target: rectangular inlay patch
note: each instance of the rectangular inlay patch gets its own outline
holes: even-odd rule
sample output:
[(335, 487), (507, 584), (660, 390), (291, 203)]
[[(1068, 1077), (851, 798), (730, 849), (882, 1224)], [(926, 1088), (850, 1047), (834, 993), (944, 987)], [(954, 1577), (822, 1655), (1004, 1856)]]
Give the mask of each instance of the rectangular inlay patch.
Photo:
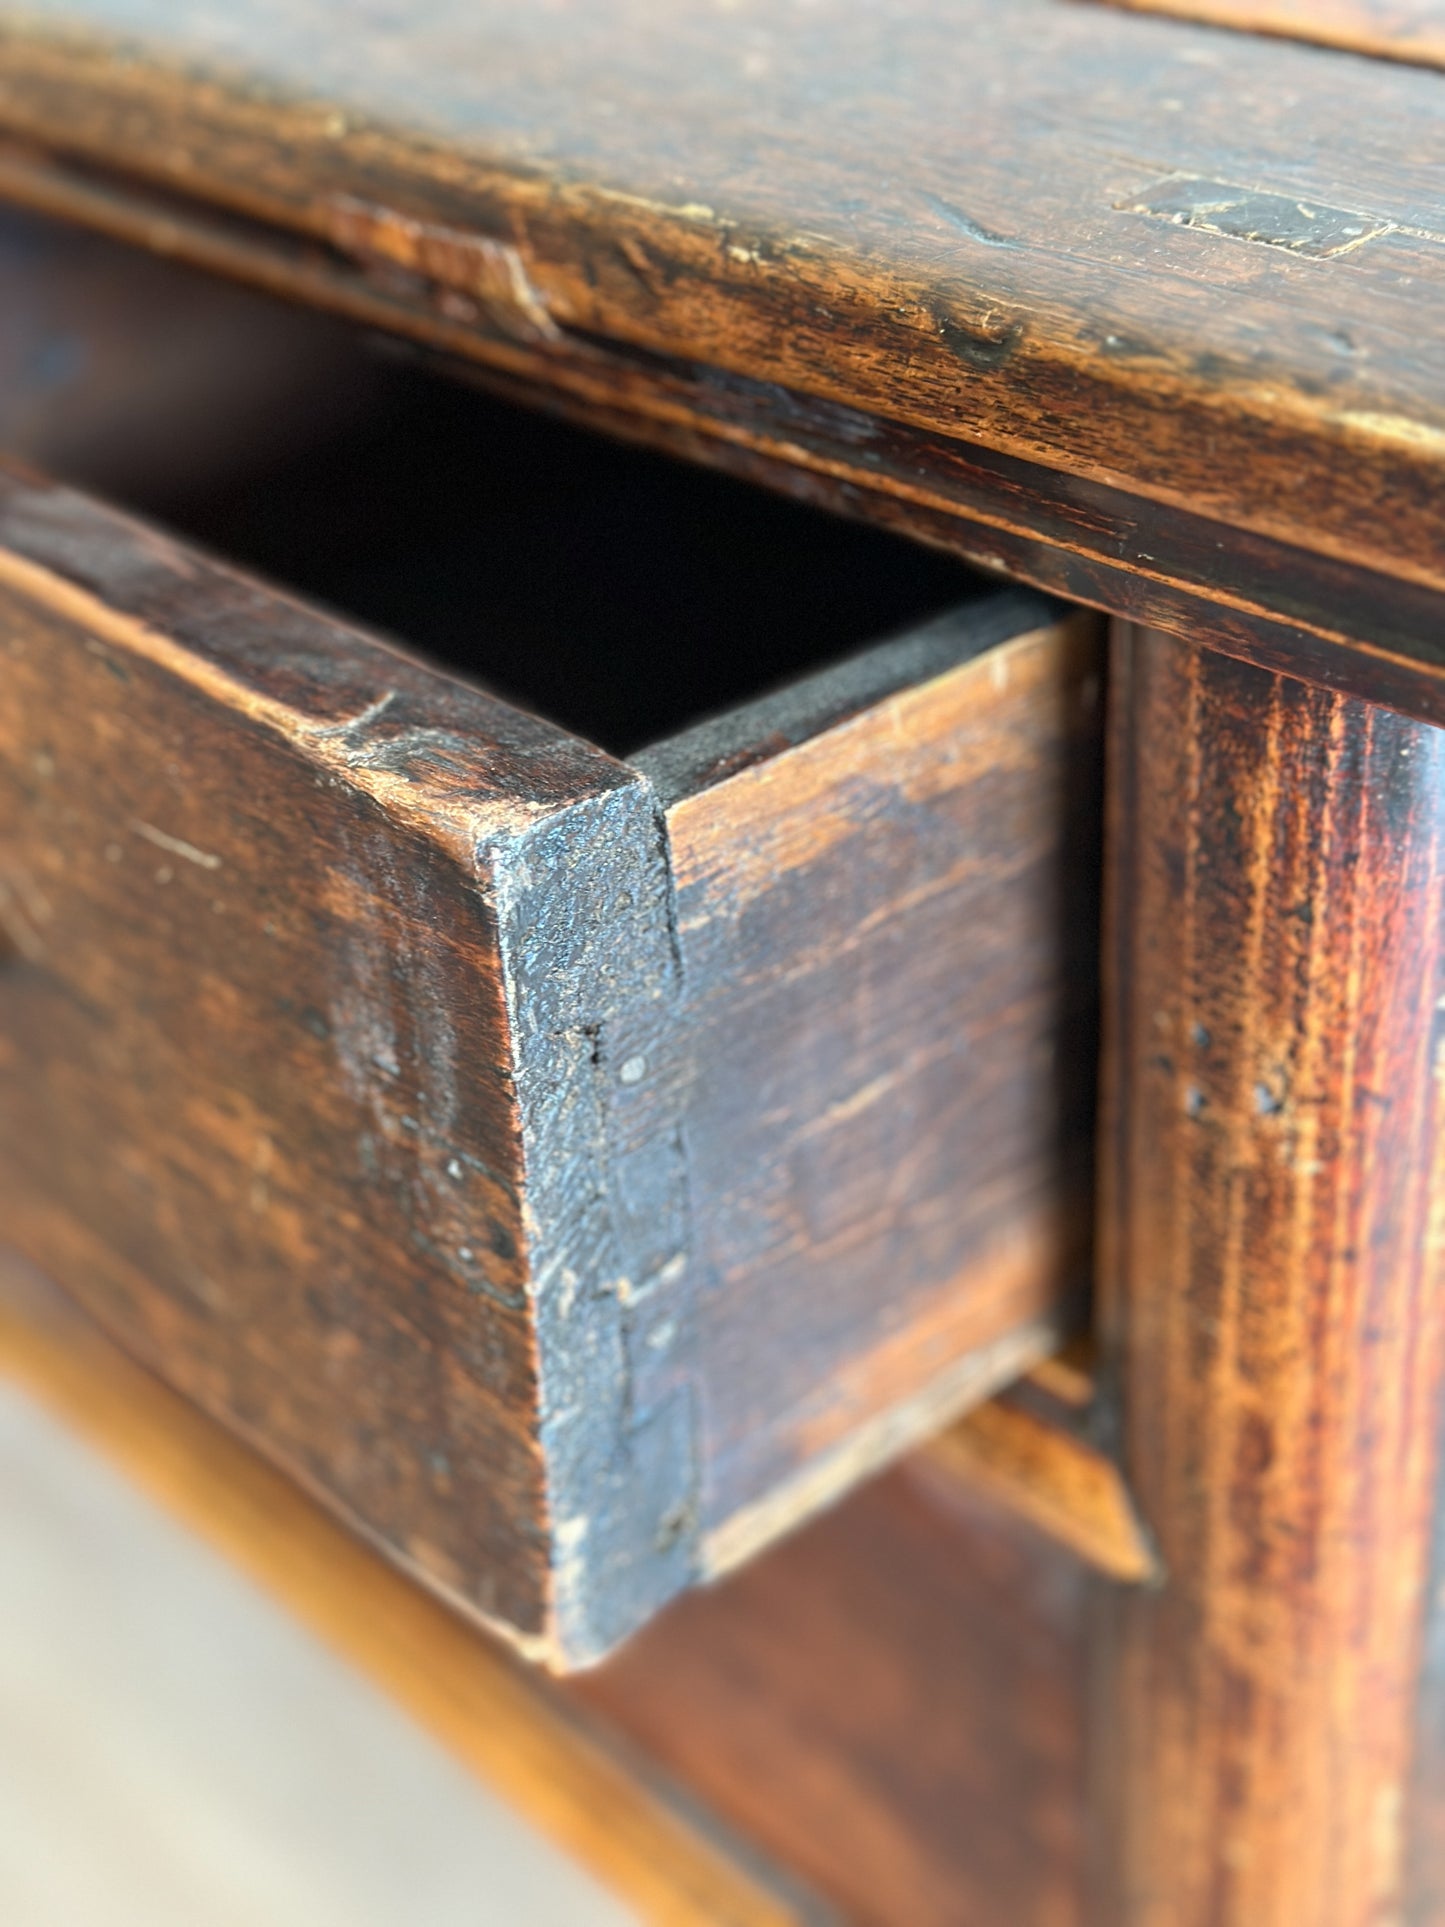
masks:
[(1167, 177), (1136, 200), (1116, 204), (1120, 211), (1148, 214), (1170, 222), (1315, 257), (1327, 257), (1347, 252), (1391, 230), (1395, 223), (1327, 205), (1193, 177)]

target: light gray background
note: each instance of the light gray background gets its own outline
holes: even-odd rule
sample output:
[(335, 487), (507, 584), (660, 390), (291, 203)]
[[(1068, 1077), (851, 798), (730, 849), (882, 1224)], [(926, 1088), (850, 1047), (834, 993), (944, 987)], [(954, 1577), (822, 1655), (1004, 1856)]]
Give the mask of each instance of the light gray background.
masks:
[(0, 1921), (15, 1927), (626, 1927), (632, 1915), (493, 1798), (395, 1708), (201, 1543), (161, 1513), (91, 1451), (13, 1389), (0, 1384)]

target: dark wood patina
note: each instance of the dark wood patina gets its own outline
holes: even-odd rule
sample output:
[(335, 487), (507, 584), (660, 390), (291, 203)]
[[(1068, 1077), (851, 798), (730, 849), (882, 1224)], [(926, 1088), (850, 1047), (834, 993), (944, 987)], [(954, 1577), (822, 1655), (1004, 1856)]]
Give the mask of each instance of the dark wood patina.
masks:
[[(519, 401), (884, 527), (1116, 617), (1099, 1374), (1054, 1431), (1025, 1390), (932, 1457), (929, 1477), (964, 1476), (970, 1453), (1061, 1538), (1131, 1582), (1099, 1580), (995, 1524), (968, 1538), (978, 1570), (921, 1581), (917, 1609), (887, 1570), (921, 1571), (897, 1490), (737, 1578), (732, 1591), (684, 1602), (587, 1691), (746, 1830), (860, 1916), (951, 1917), (1107, 1927), (1429, 1927), (1445, 1914), (1436, 1085), (1445, 652), (1445, 219), (1440, 17), (1434, 6), (955, 0), (785, 9), (589, 0), (561, 11), (433, 4), (384, 15), (321, 4), (162, 9), (143, 0), (68, 0), (40, 15), (0, 10), (0, 196), (402, 339), (416, 356)], [(618, 1625), (816, 1498), (806, 1467), (867, 1462), (926, 1387), (912, 1345), (975, 1358), (986, 1304), (1015, 1336), (1063, 1313), (1080, 1226), (1087, 1084), (1040, 1077), (1056, 1150), (1004, 1199), (1056, 1266), (995, 1267), (987, 1210), (957, 1179), (1017, 1141), (1025, 1084), (966, 1086), (948, 1051), (981, 1029), (1009, 960), (1054, 959), (1052, 1019), (1021, 962), (992, 1039), (1087, 1034), (1090, 841), (1042, 843), (1038, 767), (1086, 769), (1092, 736), (1029, 680), (1088, 645), (1068, 626), (1020, 643), (999, 691), (979, 655), (920, 681), (873, 655), (851, 695), (824, 672), (797, 701), (744, 705), (624, 764), (559, 731), (504, 786), (544, 812), (504, 831), (561, 875), (583, 822), (635, 902), (622, 969), (600, 926), (496, 915), (489, 995), (511, 1015), (508, 954), (573, 944), (600, 1006), (545, 968), (534, 1036), (540, 1106), (569, 1085), (555, 1039), (581, 1025), (607, 1164), (607, 1229), (541, 1184), (544, 1213), (629, 1287), (596, 1319), (603, 1437), (650, 1439), (647, 1476), (608, 1485), (592, 1432), (519, 1431), (518, 1476), (599, 1484), (620, 1570), (644, 1575)], [(926, 1756), (982, 1827), (963, 1862), (933, 1853), (942, 1825), (886, 1735), (931, 1697), (907, 1662), (923, 1651), (1002, 1768), (995, 1784), (970, 1750)], [(897, 831), (923, 785), (954, 849), (973, 838), (986, 860), (970, 884), (918, 855), (917, 955), (888, 926)], [(420, 798), (349, 771), (330, 811), (458, 807), (429, 764)], [(897, 1662), (855, 1729), (836, 1711), (865, 1645), (844, 1591)], [(1045, 876), (1081, 949), (1038, 947)], [(406, 878), (452, 888), (431, 818)], [(559, 1337), (541, 1317), (516, 1371), (542, 1386)], [(514, 1147), (545, 1127), (520, 1076), (510, 1099)], [(919, 1186), (888, 1226), (869, 1214), (904, 1168)], [(857, 1828), (831, 1856), (816, 1845), (829, 1802)], [(1031, 1604), (1012, 1627), (987, 1592), (992, 1572)], [(809, 1613), (828, 1681), (781, 1624)], [(703, 1484), (678, 1476), (689, 1436), (710, 1439)], [(386, 756), (384, 716), (358, 738), (362, 771)], [(697, 1277), (669, 1272), (685, 1219)], [(948, 979), (948, 955), (982, 960), (971, 987)], [(876, 1086), (894, 1105), (854, 1136)], [(646, 842), (657, 796), (671, 855)], [(913, 1014), (920, 1048), (890, 1057)]]

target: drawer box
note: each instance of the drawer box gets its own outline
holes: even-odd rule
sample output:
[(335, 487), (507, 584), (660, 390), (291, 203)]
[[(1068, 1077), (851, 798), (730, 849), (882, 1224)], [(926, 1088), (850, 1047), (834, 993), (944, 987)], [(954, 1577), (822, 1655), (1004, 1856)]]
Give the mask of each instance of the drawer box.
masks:
[(625, 758), (72, 490), (12, 468), (0, 475), (0, 1188), (6, 1232), (159, 1371), (281, 1463), (403, 1564), (553, 1666), (590, 1663), (685, 1585), (734, 1562), (1058, 1342), (1087, 1267), (1098, 644), (1093, 619), (961, 576), (956, 607)]

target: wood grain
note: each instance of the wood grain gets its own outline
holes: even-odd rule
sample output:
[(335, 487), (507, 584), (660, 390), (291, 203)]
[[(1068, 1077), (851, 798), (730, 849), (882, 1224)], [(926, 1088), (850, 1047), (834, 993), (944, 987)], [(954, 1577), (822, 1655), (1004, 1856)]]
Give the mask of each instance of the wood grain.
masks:
[(1438, 0), (1112, 0), (1112, 4), (1255, 33), (1280, 36), (1381, 58), (1435, 67), (1445, 66), (1445, 9)]
[(768, 1871), (758, 1853), (729, 1835), (624, 1741), (401, 1574), (225, 1430), (132, 1361), (35, 1274), (8, 1253), (0, 1255), (0, 1373), (32, 1395), (115, 1462), (130, 1478), (272, 1593), (283, 1606), (380, 1686), (481, 1778), (640, 1910), (643, 1919), (676, 1927), (770, 1927), (823, 1921), (828, 1913), (788, 1876)]
[(1444, 600), (1428, 588), (1303, 548), (1098, 481), (685, 359), (587, 337), (573, 348), (552, 341), (544, 354), (509, 337), (497, 355), (429, 302), (418, 307), (393, 281), (368, 276), (287, 232), (112, 173), (99, 174), (51, 154), (0, 147), (0, 195), (340, 314), (429, 346), (417, 350), (446, 371), (512, 399), (734, 474), (799, 499), (890, 528), (1037, 587), (1187, 636), (1209, 630), (1220, 647), (1267, 667), (1279, 667), (1439, 723), (1445, 716)]
[(1, 989), (0, 1173), (10, 1235), (172, 1381), (244, 1433), (429, 1582), (559, 1667), (591, 1662), (697, 1576), (735, 1562), (1052, 1348), (1076, 1315), (1088, 1239), (1097, 810), (1098, 634), (1032, 595), (984, 591), (948, 618), (658, 750), (663, 764), (732, 730), (732, 749), (665, 817), (646, 773), (64, 489), (0, 478), (0, 623), (9, 665), (0, 704), (0, 921), (12, 951)]
[(1081, 1308), (1091, 1235), (1096, 983), (1099, 634), (1092, 617), (1057, 621), (1034, 598), (998, 598), (858, 660), (849, 714), (809, 733), (819, 702), (849, 699), (845, 670), (640, 758), (664, 793), (688, 771), (693, 787), (667, 807), (684, 978), (685, 1128), (699, 1285), (695, 1311), (707, 1458), (704, 1558), (729, 1564), (752, 1536), (746, 1513), (762, 1499), (771, 1532), (795, 1482), (800, 1509), (928, 1432), (1054, 1345)]
[(1107, 1125), (1104, 1136), (1104, 1368), (1121, 1390), (1123, 1463), (1166, 1568), (1162, 1590), (1115, 1593), (1103, 1659), (1114, 1804), (1099, 1827), (1114, 1854), (1100, 1912), (1109, 1921), (1347, 1927), (1399, 1918), (1445, 1351), (1437, 1214), (1442, 1182), (1438, 1068), (1445, 868), (1445, 735), (1151, 632), (1120, 629), (1116, 658)]
[[(616, 1251), (585, 1190), (581, 1212), (566, 1193), (567, 1131), (552, 1129), (542, 1169), (522, 1167), (561, 1092), (584, 1129), (593, 1077), (587, 1025), (653, 985), (669, 953), (655, 819), (642, 780), (587, 745), (61, 490), (9, 476), (0, 485), (0, 602), (5, 620), (3, 921), (13, 955), (4, 983), (3, 1175), (7, 1229), (174, 1382), (243, 1430), (421, 1573), (536, 1648), (588, 1652), (638, 1617), (635, 1583), (684, 1581), (686, 1551), (639, 1561), (621, 1541), (654, 1535), (676, 1460), (649, 1461), (639, 1434), (627, 1484), (596, 1432), (625, 1423), (616, 1303), (589, 1297), (559, 1334), (555, 1280), (577, 1238), (605, 1266)], [(557, 1525), (580, 1514), (592, 1519), (590, 1543), (567, 1558)], [(579, 944), (606, 931), (617, 946), (606, 970), (593, 970)], [(578, 1412), (579, 1360), (598, 1369), (598, 1387)]]
[[(588, 0), (559, 33), (550, 14), (487, 6), (409, 10), (405, 29), (340, 17), (335, 4), (156, 10), (139, 0), (74, 0), (44, 13), (9, 16), (0, 121), (21, 144), (5, 192), (54, 194), (84, 218), (131, 223), (133, 235), (332, 302), (520, 376), (586, 380), (626, 398), (626, 369), (691, 363), (1003, 455), (1148, 503), (1441, 589), (1435, 503), (1445, 430), (1445, 386), (1432, 327), (1445, 279), (1433, 75), (1107, 9), (1036, 0), (1001, 11), (978, 0), (762, 15), (695, 4), (671, 11), (665, 37), (632, 0)], [(1220, 190), (1245, 190), (1285, 222), (1216, 220)], [(1341, 232), (1338, 248), (1300, 252), (1300, 204)], [(1232, 561), (1218, 550), (1211, 583), (1228, 585)]]

